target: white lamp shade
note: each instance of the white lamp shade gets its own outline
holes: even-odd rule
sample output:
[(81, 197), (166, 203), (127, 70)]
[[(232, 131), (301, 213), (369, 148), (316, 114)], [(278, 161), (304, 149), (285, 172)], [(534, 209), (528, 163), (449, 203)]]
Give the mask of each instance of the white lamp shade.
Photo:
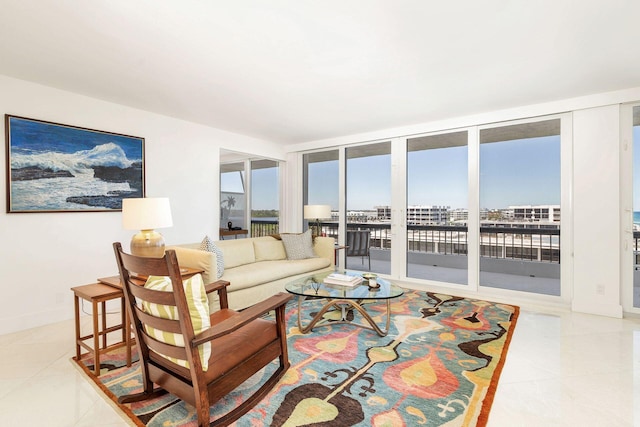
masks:
[(172, 218), (169, 200), (168, 198), (124, 198), (122, 206), (122, 223), (124, 229), (135, 230), (150, 230), (172, 226)]
[(331, 218), (331, 205), (304, 205), (304, 219), (326, 219)]

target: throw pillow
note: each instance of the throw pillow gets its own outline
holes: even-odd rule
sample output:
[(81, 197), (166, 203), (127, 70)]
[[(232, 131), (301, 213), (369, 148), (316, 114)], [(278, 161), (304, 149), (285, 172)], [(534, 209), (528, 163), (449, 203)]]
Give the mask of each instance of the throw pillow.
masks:
[(216, 254), (216, 259), (217, 263), (216, 268), (216, 279), (219, 279), (224, 273), (224, 259), (222, 250), (208, 237), (210, 236), (205, 236), (200, 246), (200, 250), (211, 252)]
[(284, 245), (288, 260), (303, 259), (317, 257), (313, 249), (311, 229), (301, 234), (281, 234), (281, 238)]
[[(199, 334), (210, 327), (209, 306), (204, 284), (201, 274), (197, 274), (183, 282), (184, 289), (195, 334)], [(154, 316), (166, 319), (177, 320), (178, 316), (176, 307), (142, 301), (142, 310)], [(159, 341), (179, 347), (185, 347), (184, 339), (182, 334), (168, 332), (145, 325), (145, 329), (148, 334)], [(159, 291), (169, 292), (173, 291), (170, 278), (165, 276), (150, 276), (143, 287)], [(200, 345), (198, 350), (203, 368), (206, 372), (208, 368), (208, 360), (211, 354), (211, 342)], [(190, 368), (187, 360), (178, 359), (160, 354), (162, 356), (183, 367)]]
[(253, 241), (254, 248), (256, 261), (261, 261), (282, 260), (287, 259), (287, 257), (283, 243), (281, 241), (273, 239), (265, 240), (261, 240), (257, 239)]

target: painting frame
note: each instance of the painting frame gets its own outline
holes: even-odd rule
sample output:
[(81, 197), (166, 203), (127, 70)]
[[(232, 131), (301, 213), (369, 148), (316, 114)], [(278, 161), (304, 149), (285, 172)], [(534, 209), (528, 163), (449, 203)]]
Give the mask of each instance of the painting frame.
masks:
[(122, 210), (122, 199), (145, 197), (146, 192), (145, 161), (145, 139), (140, 137), (35, 119), (5, 113), (6, 169), (6, 213), (81, 212), (118, 212)]

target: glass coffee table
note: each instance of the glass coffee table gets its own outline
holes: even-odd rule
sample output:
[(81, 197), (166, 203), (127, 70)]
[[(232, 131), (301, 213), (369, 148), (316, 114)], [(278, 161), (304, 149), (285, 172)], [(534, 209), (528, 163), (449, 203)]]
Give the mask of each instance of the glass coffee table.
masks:
[[(298, 326), (301, 333), (305, 334), (309, 332), (316, 326), (321, 326), (329, 323), (334, 324), (346, 323), (373, 330), (380, 336), (386, 336), (389, 330), (391, 311), (391, 300), (404, 294), (403, 289), (380, 277), (375, 278), (379, 288), (369, 288), (367, 279), (355, 286), (349, 286), (329, 284), (323, 282), (326, 277), (333, 272), (327, 272), (299, 278), (285, 285), (285, 289), (290, 293), (298, 296)], [(377, 300), (386, 300), (386, 323), (383, 330), (379, 327), (363, 306), (364, 303)], [(326, 299), (326, 303), (307, 325), (303, 326), (301, 318), (302, 314), (302, 303), (308, 299)], [(350, 309), (354, 309), (359, 312), (366, 321), (368, 325), (353, 322), (347, 319)], [(324, 317), (326, 313), (332, 311), (338, 314), (339, 320), (328, 320)], [(349, 272), (345, 274), (358, 275)]]

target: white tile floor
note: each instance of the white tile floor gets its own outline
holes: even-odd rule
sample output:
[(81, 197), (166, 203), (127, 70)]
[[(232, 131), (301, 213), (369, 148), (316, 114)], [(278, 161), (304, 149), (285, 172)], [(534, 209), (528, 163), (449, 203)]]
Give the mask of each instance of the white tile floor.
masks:
[[(522, 309), (495, 398), (488, 426), (608, 426), (640, 426), (640, 319), (616, 319), (573, 313), (541, 313)], [(7, 427), (47, 426), (52, 427), (90, 426), (99, 427), (128, 425), (68, 360), (74, 355), (74, 333), (72, 320), (0, 336), (0, 425)]]

